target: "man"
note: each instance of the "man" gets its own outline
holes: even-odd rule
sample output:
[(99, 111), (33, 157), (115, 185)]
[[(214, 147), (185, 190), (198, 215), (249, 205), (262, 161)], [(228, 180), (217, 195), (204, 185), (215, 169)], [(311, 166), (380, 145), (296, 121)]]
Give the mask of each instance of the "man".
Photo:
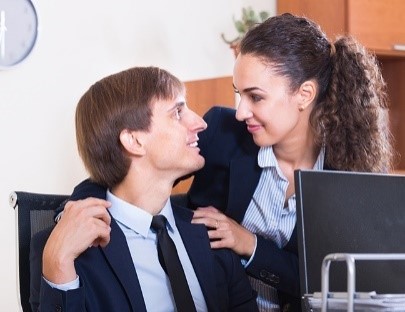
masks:
[[(109, 76), (94, 84), (80, 99), (76, 112), (76, 133), (79, 153), (93, 181), (104, 187), (99, 193), (91, 192), (82, 195), (88, 199), (67, 203), (62, 217), (53, 230), (42, 232), (33, 239), (31, 253), (31, 303), (34, 311), (250, 311), (257, 311), (254, 294), (237, 256), (228, 250), (211, 250), (206, 226), (191, 223), (193, 211), (172, 205), (169, 199), (174, 182), (180, 177), (202, 168), (205, 159), (199, 154), (198, 133), (206, 128), (206, 123), (185, 105), (185, 86), (167, 71), (153, 67), (137, 67)], [(162, 215), (171, 238), (174, 242), (189, 289), (193, 306), (190, 310), (179, 304), (184, 299), (176, 295), (176, 283), (169, 278), (171, 261), (166, 261), (161, 243), (161, 231), (152, 229), (157, 215)], [(82, 192), (86, 192), (86, 181), (80, 188)]]

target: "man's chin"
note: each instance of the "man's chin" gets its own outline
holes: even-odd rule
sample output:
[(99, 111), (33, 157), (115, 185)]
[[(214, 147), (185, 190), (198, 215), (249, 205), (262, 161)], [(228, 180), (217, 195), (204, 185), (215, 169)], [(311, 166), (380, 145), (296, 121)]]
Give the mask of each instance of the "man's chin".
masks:
[(204, 167), (205, 162), (204, 158), (200, 157), (202, 158), (197, 161), (192, 165), (189, 173), (191, 173), (199, 170)]
[(190, 165), (187, 172), (184, 174), (187, 175), (199, 170), (204, 167), (205, 161), (205, 159), (201, 156), (191, 164)]

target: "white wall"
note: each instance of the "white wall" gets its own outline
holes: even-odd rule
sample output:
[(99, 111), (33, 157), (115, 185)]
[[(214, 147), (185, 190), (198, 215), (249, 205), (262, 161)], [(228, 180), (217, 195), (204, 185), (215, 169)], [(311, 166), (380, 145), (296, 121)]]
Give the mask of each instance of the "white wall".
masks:
[(32, 55), (16, 68), (0, 72), (0, 138), (1, 150), (0, 173), (0, 206), (3, 210), (0, 226), (0, 242), (2, 258), (0, 269), (0, 311), (17, 311), (14, 211), (8, 206), (8, 196), (11, 191), (18, 190), (47, 193), (71, 193), (73, 187), (86, 176), (76, 150), (73, 117), (77, 100), (92, 83), (106, 75), (137, 65), (156, 65), (167, 69), (183, 80), (192, 80), (232, 75), (233, 53), (220, 38), (220, 33), (224, 32), (229, 37), (236, 35), (231, 16), (239, 17), (241, 8), (250, 5), (258, 10), (266, 10), (275, 14), (275, 0), (208, 0), (200, 1), (180, 0), (162, 1), (118, 0), (114, 1), (98, 0), (79, 0), (61, 1), (35, 0), (40, 22), (40, 36)]

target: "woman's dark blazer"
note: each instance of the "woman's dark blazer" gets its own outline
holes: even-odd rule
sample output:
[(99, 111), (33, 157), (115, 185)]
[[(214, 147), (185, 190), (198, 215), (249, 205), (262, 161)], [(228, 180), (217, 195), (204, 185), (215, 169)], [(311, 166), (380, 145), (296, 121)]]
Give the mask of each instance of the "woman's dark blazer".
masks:
[[(243, 219), (259, 180), (262, 170), (258, 165), (257, 157), (259, 148), (254, 142), (251, 135), (247, 130), (246, 123), (237, 121), (235, 117), (235, 110), (223, 107), (213, 107), (205, 114), (204, 118), (208, 125), (208, 129), (199, 134), (199, 146), (205, 159), (205, 166), (194, 174), (194, 178), (188, 194), (189, 207), (194, 208), (211, 205), (217, 208), (236, 221), (240, 223)], [(280, 249), (274, 242), (257, 235), (257, 248), (253, 260), (246, 269), (248, 274), (278, 289), (279, 299), (283, 311), (300, 311), (300, 290), (297, 237), (296, 226), (289, 241), (284, 248)]]

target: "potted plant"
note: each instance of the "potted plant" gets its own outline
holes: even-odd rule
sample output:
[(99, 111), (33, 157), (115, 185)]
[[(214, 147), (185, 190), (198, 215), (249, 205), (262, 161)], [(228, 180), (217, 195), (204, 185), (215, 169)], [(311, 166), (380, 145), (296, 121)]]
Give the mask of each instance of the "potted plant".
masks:
[(230, 40), (226, 38), (224, 33), (221, 34), (221, 38), (227, 43), (234, 52), (235, 57), (237, 56), (239, 48), (239, 44), (241, 40), (248, 30), (255, 25), (264, 21), (269, 17), (269, 13), (266, 11), (261, 11), (257, 13), (251, 6), (242, 8), (242, 14), (241, 19), (236, 20), (233, 16), (233, 22), (238, 34), (234, 39)]

